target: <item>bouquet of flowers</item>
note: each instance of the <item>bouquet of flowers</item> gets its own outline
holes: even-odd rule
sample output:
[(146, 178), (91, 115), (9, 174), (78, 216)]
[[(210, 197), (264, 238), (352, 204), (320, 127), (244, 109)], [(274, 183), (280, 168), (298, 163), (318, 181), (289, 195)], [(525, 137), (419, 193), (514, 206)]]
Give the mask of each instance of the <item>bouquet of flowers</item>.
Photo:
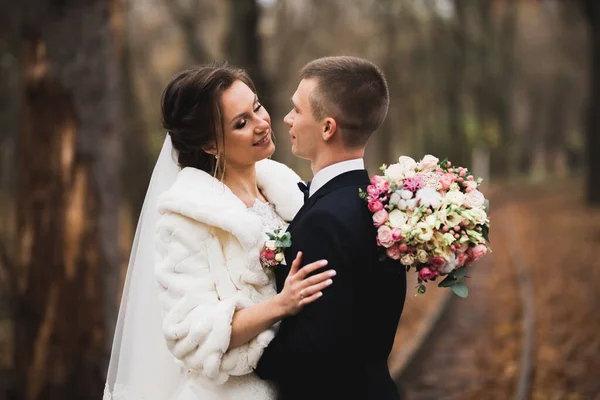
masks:
[(291, 246), (291, 234), (288, 232), (282, 233), (280, 229), (276, 229), (274, 232), (266, 232), (269, 240), (265, 242), (260, 253), (260, 261), (263, 268), (269, 269), (273, 269), (279, 265), (284, 261), (284, 249)]
[(483, 179), (474, 177), (467, 168), (453, 166), (447, 159), (440, 161), (432, 155), (427, 155), (418, 162), (409, 157), (402, 156), (397, 163), (380, 168), (384, 175), (374, 175), (366, 192), (360, 191), (359, 196), (367, 202), (369, 210), (373, 213), (373, 222), (377, 229), (377, 243), (382, 250), (382, 259), (388, 257), (396, 260), (408, 270), (413, 267), (418, 273), (417, 295), (426, 292), (425, 283), (444, 277), (437, 286), (451, 288), (457, 296), (468, 297), (468, 290), (463, 281), (467, 276), (469, 267), (489, 251), (489, 234), (488, 201), (478, 189)]

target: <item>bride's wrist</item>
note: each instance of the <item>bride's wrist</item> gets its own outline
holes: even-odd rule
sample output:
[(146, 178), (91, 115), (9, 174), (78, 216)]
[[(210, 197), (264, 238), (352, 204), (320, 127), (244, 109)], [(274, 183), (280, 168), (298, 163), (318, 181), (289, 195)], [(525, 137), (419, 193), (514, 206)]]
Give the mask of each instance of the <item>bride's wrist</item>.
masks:
[(284, 297), (281, 293), (277, 294), (270, 299), (271, 303), (270, 305), (273, 309), (275, 317), (279, 320), (282, 319), (290, 314), (290, 310), (287, 309), (286, 304)]

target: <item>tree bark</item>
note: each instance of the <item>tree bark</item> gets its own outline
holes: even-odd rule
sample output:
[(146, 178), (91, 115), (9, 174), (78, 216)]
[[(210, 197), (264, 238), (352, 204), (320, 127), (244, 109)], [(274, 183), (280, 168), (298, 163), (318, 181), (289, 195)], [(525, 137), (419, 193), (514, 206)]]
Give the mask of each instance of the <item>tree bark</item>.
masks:
[(18, 246), (16, 298), (16, 343), (15, 350), (16, 380), (12, 396), (16, 399), (87, 399), (100, 396), (104, 385), (107, 355), (110, 348), (116, 315), (115, 299), (117, 295), (119, 256), (118, 210), (120, 203), (120, 137), (117, 131), (120, 110), (119, 75), (115, 37), (114, 2), (110, 0), (95, 0), (82, 3), (68, 1), (34, 0), (28, 3), (24, 27), (22, 127), (19, 148), (19, 180), (17, 214)]
[(226, 40), (226, 53), (230, 62), (234, 65), (246, 69), (250, 75), (256, 87), (261, 102), (269, 112), (274, 112), (274, 106), (275, 102), (272, 96), (272, 91), (264, 69), (262, 59), (262, 42), (259, 30), (260, 6), (256, 0), (231, 0), (229, 3), (229, 29)]
[(588, 168), (586, 181), (587, 193), (587, 202), (593, 205), (600, 205), (600, 157), (597, 156), (600, 149), (600, 3), (595, 0), (580, 0), (585, 17), (588, 21), (589, 29), (591, 61), (590, 70), (591, 77), (588, 111), (586, 125), (586, 155)]

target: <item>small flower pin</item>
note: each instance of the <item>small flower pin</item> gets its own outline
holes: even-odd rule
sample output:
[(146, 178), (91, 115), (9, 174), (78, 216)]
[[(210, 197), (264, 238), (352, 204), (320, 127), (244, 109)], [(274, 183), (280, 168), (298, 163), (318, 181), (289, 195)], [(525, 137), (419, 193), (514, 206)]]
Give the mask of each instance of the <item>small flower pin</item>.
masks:
[(262, 267), (268, 269), (273, 269), (281, 264), (284, 260), (284, 249), (291, 246), (291, 234), (288, 232), (282, 233), (280, 229), (277, 229), (271, 233), (269, 231), (266, 235), (270, 238), (265, 243), (260, 253), (260, 259)]

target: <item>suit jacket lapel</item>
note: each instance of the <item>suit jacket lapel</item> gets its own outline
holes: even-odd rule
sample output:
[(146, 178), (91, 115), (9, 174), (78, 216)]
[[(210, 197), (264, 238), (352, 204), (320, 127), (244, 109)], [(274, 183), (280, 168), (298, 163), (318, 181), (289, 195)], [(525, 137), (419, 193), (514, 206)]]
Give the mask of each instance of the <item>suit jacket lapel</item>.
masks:
[[(282, 290), (286, 278), (289, 273), (292, 262), (295, 258), (296, 254), (292, 253), (292, 249), (297, 249), (294, 245), (294, 240), (296, 233), (292, 232), (297, 221), (301, 220), (306, 213), (316, 204), (319, 199), (337, 189), (348, 186), (360, 186), (369, 184), (369, 176), (367, 170), (354, 170), (339, 175), (328, 182), (316, 192), (308, 199), (288, 226), (287, 231), (291, 233), (292, 247), (286, 249), (285, 253), (286, 264), (278, 267), (275, 271), (277, 288), (278, 292)], [(356, 196), (360, 195), (357, 190)]]
[(301, 219), (302, 217), (319, 199), (332, 191), (343, 187), (355, 185), (368, 184), (369, 180), (369, 176), (367, 170), (357, 170), (349, 171), (339, 175), (332, 179), (319, 189), (311, 196), (309, 198), (300, 209), (288, 227), (287, 231), (291, 231), (295, 222)]

